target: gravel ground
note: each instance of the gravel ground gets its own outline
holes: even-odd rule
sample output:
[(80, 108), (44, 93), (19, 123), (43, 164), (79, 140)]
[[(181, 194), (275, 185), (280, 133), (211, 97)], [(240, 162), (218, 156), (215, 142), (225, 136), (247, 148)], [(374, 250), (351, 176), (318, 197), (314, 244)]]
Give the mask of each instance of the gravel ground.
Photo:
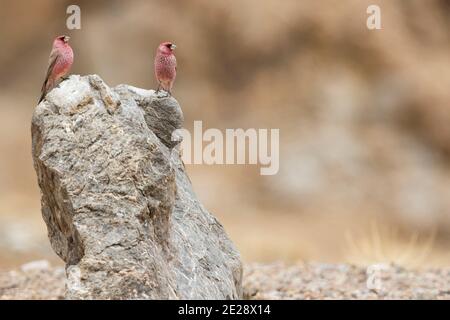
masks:
[[(444, 269), (431, 269), (414, 271), (390, 265), (376, 265), (365, 268), (347, 265), (311, 264), (287, 265), (280, 263), (272, 264), (247, 264), (244, 271), (244, 293), (246, 299), (450, 299), (450, 268)], [(63, 267), (52, 267), (45, 261), (35, 261), (22, 266), (19, 270), (0, 272), (0, 299), (62, 299), (64, 295), (64, 280), (65, 276)]]
[(341, 264), (337, 265), (319, 264), (305, 264), (289, 266), (277, 263), (275, 264), (257, 264), (247, 265), (244, 276), (244, 285), (246, 298), (253, 299), (450, 299), (450, 268), (442, 269), (430, 269), (418, 271), (414, 271), (390, 265), (375, 265), (365, 268)]
[(51, 267), (47, 261), (43, 260), (44, 261), (34, 261), (21, 266), (19, 270), (15, 270), (6, 272), (0, 272), (0, 300), (7, 299), (63, 299), (64, 295), (64, 291), (65, 271), (63, 267)]

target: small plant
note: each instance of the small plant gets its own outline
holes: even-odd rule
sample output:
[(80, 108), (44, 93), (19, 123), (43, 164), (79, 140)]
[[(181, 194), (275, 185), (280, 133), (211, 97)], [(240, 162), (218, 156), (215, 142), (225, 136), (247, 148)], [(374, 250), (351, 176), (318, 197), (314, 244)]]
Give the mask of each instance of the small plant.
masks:
[(381, 263), (393, 264), (404, 267), (413, 268), (420, 268), (431, 264), (429, 259), (434, 249), (435, 239), (435, 231), (425, 236), (421, 236), (417, 233), (406, 235), (402, 234), (399, 229), (391, 225), (383, 225), (376, 221), (371, 221), (368, 230), (359, 233), (348, 231), (345, 235), (347, 244), (345, 250), (346, 260), (350, 263), (358, 265), (369, 265)]

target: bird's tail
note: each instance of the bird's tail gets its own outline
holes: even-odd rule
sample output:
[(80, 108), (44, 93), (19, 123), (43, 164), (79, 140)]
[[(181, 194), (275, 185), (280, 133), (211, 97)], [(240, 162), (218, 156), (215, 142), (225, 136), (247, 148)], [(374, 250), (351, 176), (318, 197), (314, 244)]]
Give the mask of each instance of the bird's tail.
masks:
[(48, 83), (48, 79), (46, 79), (43, 84), (41, 90), (41, 95), (39, 99), (38, 104), (44, 99), (48, 91), (48, 87), (47, 89)]
[(41, 94), (40, 98), (39, 99), (38, 104), (43, 100), (46, 94), (46, 93), (44, 90)]

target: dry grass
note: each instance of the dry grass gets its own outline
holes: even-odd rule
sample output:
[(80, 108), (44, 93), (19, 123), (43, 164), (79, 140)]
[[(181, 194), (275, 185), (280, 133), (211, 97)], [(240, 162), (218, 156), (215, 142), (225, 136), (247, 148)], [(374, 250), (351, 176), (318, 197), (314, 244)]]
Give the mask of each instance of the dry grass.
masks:
[(436, 242), (436, 232), (434, 231), (422, 235), (415, 233), (401, 231), (397, 226), (380, 222), (372, 218), (367, 229), (363, 230), (351, 231), (347, 230), (345, 233), (345, 251), (344, 258), (347, 262), (358, 265), (369, 265), (379, 263), (390, 263), (409, 268), (418, 268), (438, 266), (448, 266), (450, 257), (445, 250), (441, 250)]

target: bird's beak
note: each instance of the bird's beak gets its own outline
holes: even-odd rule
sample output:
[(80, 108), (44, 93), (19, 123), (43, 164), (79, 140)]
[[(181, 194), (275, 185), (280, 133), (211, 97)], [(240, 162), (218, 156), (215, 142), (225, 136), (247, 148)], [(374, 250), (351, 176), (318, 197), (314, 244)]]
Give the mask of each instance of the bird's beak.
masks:
[(172, 44), (170, 48), (172, 49), (170, 50), (174, 50), (177, 46), (174, 44)]
[(64, 42), (67, 43), (70, 39), (70, 37), (69, 36), (65, 36), (64, 38)]

